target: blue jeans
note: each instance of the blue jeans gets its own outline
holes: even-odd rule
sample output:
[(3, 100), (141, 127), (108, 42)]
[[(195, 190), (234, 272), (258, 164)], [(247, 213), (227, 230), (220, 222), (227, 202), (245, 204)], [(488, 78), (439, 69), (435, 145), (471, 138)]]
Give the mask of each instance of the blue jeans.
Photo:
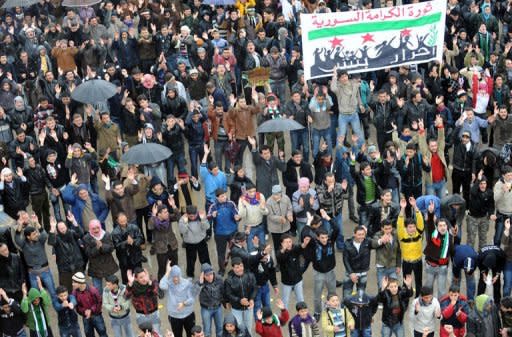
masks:
[(274, 93), (280, 100), (285, 98), (286, 96), (286, 85), (287, 81), (283, 79), (283, 80), (274, 81), (272, 80), (268, 81), (270, 82), (270, 86), (272, 93)]
[(399, 279), (396, 273), (396, 267), (384, 268), (386, 267), (377, 267), (377, 275), (378, 289), (381, 289), (382, 279), (386, 276), (389, 278)]
[(102, 279), (100, 278), (92, 277), (92, 284), (102, 295), (103, 290)]
[[(357, 329), (357, 328), (351, 332), (351, 337), (371, 337), (372, 335), (371, 326), (361, 329)], [(356, 324), (357, 326), (357, 323)]]
[(325, 230), (330, 234), (332, 232), (331, 223), (331, 222), (326, 220), (322, 218), (322, 225)]
[(393, 333), (394, 333), (396, 337), (405, 337), (404, 332), (403, 325), (399, 323), (398, 323), (389, 328), (386, 324), (382, 324), (381, 335), (383, 337), (391, 337)]
[(222, 336), (223, 325), (222, 318), (222, 306), (220, 306), (216, 309), (211, 309), (201, 308), (201, 313), (203, 328), (204, 333), (206, 337), (212, 336), (211, 330), (212, 328), (212, 319), (214, 320), (215, 326), (215, 333), (216, 337)]
[(327, 127), (327, 129), (320, 130), (312, 128), (313, 146), (313, 158), (315, 158), (319, 151), (320, 141), (322, 137), (326, 143), (328, 147), (327, 150), (329, 153), (332, 151), (332, 141), (330, 135), (330, 131)]
[(505, 264), (504, 271), (504, 281), (503, 292), (503, 296), (509, 296), (511, 295), (512, 285), (512, 262), (508, 260)]
[(434, 195), (441, 199), (445, 196), (446, 188), (446, 181), (444, 180), (439, 182), (426, 185), (426, 195)]
[(344, 243), (343, 226), (341, 209), (340, 208), (339, 212), (334, 219), (334, 221), (339, 231), (338, 235), (336, 239), (336, 247), (341, 250), (344, 249)]
[(198, 177), (198, 165), (204, 154), (204, 144), (199, 144), (201, 145), (189, 145), (189, 154), (191, 165), (191, 175)]
[(80, 337), (82, 336), (78, 322), (74, 322), (76, 323), (70, 324), (72, 325), (67, 327), (61, 326), (59, 326), (59, 330), (60, 334), (61, 337)]
[(249, 309), (245, 310), (241, 310), (233, 309), (231, 311), (234, 317), (236, 318), (240, 331), (244, 331), (244, 328), (247, 328), (248, 331), (252, 331), (253, 325), (253, 316), (254, 318), (252, 311)]
[(134, 337), (133, 329), (131, 324), (130, 315), (127, 315), (126, 317), (118, 319), (110, 317), (111, 324), (113, 332), (115, 337), (122, 337), (123, 335), (123, 330), (124, 332), (124, 337)]
[(257, 293), (255, 298), (254, 301), (254, 314), (256, 318), (256, 315), (257, 311), (263, 307), (269, 307), (271, 306), (270, 299), (270, 288), (267, 281), (265, 285), (258, 287)]
[(107, 337), (106, 329), (104, 321), (102, 316), (100, 315), (94, 315), (96, 316), (92, 316), (88, 319), (87, 320), (84, 316), (83, 319), (84, 330), (86, 337), (95, 337), (94, 331), (96, 330), (100, 337)]
[(296, 150), (302, 149), (304, 161), (308, 162), (309, 160), (310, 151), (309, 136), (308, 128), (306, 126), (306, 128), (299, 130), (294, 130), (290, 131), (291, 145), (292, 150), (298, 149)]
[(426, 262), (424, 270), (426, 274), (426, 279), (423, 285), (429, 287), (433, 290), (435, 278), (437, 278), (438, 298), (440, 298), (447, 293), (447, 265), (439, 266), (432, 266)]
[(136, 316), (136, 322), (139, 327), (143, 322), (148, 322), (152, 323), (153, 331), (158, 333), (159, 336), (162, 336), (161, 331), (161, 322), (158, 309), (154, 312), (146, 315), (137, 313)]
[(282, 300), (286, 308), (288, 308), (289, 301), (291, 292), (294, 291), (296, 300), (296, 302), (300, 302), (304, 301), (303, 285), (303, 281), (301, 279), (301, 281), (294, 285), (288, 285), (282, 284)]
[(357, 112), (350, 114), (346, 114), (340, 113), (338, 117), (338, 137), (346, 137), (347, 130), (349, 123), (352, 129), (352, 133), (357, 135), (360, 140), (364, 140), (364, 134), (360, 124), (360, 120)]
[(51, 273), (49, 270), (45, 271), (44, 271), (38, 275), (37, 273), (33, 272), (29, 272), (29, 277), (30, 283), (30, 287), (38, 289), (37, 282), (37, 276), (39, 276), (42, 282), (50, 296), (52, 301), (56, 296), (56, 289), (54, 281)]
[(56, 196), (52, 193), (50, 193), (50, 200), (54, 211), (54, 215), (57, 221), (61, 221), (65, 220), (65, 216), (64, 219), (61, 214), (61, 209), (60, 205), (62, 201), (64, 209), (65, 214), (68, 208), (66, 204), (64, 202), (61, 195), (57, 196)]
[(229, 143), (228, 140), (223, 140), (219, 141), (214, 141), (215, 156), (214, 156), (216, 164), (218, 165), (219, 169), (225, 172), (229, 171), (230, 166), (230, 162), (228, 158), (225, 154), (225, 151)]
[(499, 213), (498, 211), (497, 214), (497, 218), (495, 222), (495, 233), (494, 238), (493, 240), (495, 245), (500, 246), (501, 244), (501, 238), (503, 234), (504, 230), (504, 223), (507, 218), (507, 216)]
[(296, 220), (296, 226), (297, 232), (297, 236), (300, 237), (300, 235), (304, 227), (306, 226), (307, 222), (303, 221), (300, 221)]
[[(467, 287), (466, 295), (469, 300), (474, 300), (476, 288), (475, 276), (473, 274), (469, 275), (468, 274), (464, 272), (466, 281), (466, 289)], [(461, 278), (461, 269), (459, 268), (453, 268), (453, 280), (452, 280), (455, 285), (460, 286)], [(504, 272), (505, 278), (506, 276), (506, 264), (505, 267)], [(511, 265), (511, 278), (512, 276), (512, 263)], [(505, 283), (506, 285), (506, 280)]]
[(178, 172), (186, 172), (186, 164), (185, 155), (182, 151), (178, 153), (173, 153), (169, 158), (167, 161), (167, 178), (169, 182), (173, 181), (175, 176), (174, 173), (176, 163), (178, 167)]
[(334, 147), (337, 143), (337, 135), (338, 119), (338, 115), (332, 114), (330, 116), (330, 131), (331, 139)]
[(254, 250), (254, 246), (252, 240), (256, 235), (259, 239), (259, 247), (262, 247), (265, 243), (265, 233), (263, 224), (260, 224), (260, 225), (253, 227), (250, 228), (250, 231), (247, 240), (247, 248), (250, 253)]

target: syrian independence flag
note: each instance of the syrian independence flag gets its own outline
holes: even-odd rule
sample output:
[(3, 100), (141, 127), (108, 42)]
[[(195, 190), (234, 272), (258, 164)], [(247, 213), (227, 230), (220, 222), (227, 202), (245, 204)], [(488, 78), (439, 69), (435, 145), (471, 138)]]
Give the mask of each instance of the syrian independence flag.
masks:
[(305, 80), (310, 79), (331, 76), (334, 67), (346, 70), (350, 73), (366, 72), (408, 64), (422, 63), (442, 59), (446, 9), (446, 1), (441, 0), (408, 5), (358, 11), (315, 14), (301, 14), (301, 19)]

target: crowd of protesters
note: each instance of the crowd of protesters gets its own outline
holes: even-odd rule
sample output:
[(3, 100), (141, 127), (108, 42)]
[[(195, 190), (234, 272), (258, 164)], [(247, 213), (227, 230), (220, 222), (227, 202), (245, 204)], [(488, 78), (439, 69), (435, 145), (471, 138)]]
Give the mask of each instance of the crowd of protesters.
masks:
[[(512, 120), (509, 116), (512, 96), (512, 1), (448, 0), (443, 61), (351, 75), (341, 69), (333, 69), (332, 77), (305, 82), (303, 70), (300, 13), (320, 13), (395, 6), (394, 0), (363, 0), (359, 2), (336, 0), (238, 0), (232, 5), (205, 5), (201, 1), (149, 0), (107, 0), (88, 7), (66, 8), (59, 1), (42, 0), (32, 6), (2, 9), (0, 26), (0, 193), (3, 210), (14, 221), (0, 229), (0, 330), (3, 337), (30, 337), (107, 336), (107, 323), (115, 337), (205, 337), (248, 337), (257, 334), (263, 337), (326, 337), (411, 336), (417, 337), (510, 336), (512, 332), (512, 244), (510, 229), (512, 214)], [(148, 165), (126, 165), (121, 156), (136, 144), (158, 143), (173, 151), (168, 159)], [(117, 87), (116, 94), (106, 101), (86, 105), (73, 99), (73, 91), (86, 81), (103, 78)], [(304, 127), (300, 130), (258, 134), (257, 127), (270, 119), (293, 119)], [(312, 273), (313, 302), (305, 303), (303, 278)], [(255, 81), (250, 70), (269, 67), (269, 81)], [(165, 305), (171, 330), (162, 329), (160, 305)], [(377, 279), (377, 292), (366, 291), (369, 275)], [(379, 309), (382, 317), (379, 331), (373, 318)], [(155, 271), (148, 269), (148, 259), (156, 261)]]

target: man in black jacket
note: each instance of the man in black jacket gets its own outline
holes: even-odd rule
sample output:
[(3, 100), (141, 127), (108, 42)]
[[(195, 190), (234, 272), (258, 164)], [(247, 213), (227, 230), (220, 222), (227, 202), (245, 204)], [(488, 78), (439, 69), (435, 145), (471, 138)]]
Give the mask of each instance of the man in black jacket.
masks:
[(167, 161), (167, 169), (168, 167), (167, 177), (168, 181), (174, 181), (174, 169), (177, 164), (179, 172), (186, 172), (186, 167), (184, 143), (184, 134), (185, 128), (184, 121), (169, 114), (164, 122), (162, 134), (162, 140), (163, 144), (172, 150), (172, 154)]
[[(286, 164), (286, 170), (282, 173), (283, 183), (286, 188), (286, 193), (288, 197), (292, 200), (292, 196), (294, 192), (298, 190), (299, 186), (298, 182), (300, 177), (305, 177), (309, 179), (309, 181), (313, 181), (313, 175), (311, 170), (311, 166), (307, 162), (307, 156), (309, 156), (309, 153), (304, 152), (304, 158), (301, 151), (296, 149), (292, 153), (291, 157)], [(292, 149), (294, 148), (292, 145)]]
[(398, 218), (399, 212), (399, 206), (392, 201), (392, 189), (386, 189), (381, 192), (380, 199), (382, 199), (378, 202), (373, 204), (370, 209), (368, 226), (367, 230), (368, 230), (367, 236), (372, 237), (380, 229), (382, 221), (388, 219), (392, 224), (396, 224)]
[(24, 171), (24, 175), (27, 179), (32, 209), (41, 221), (47, 233), (50, 229), (50, 221), (49, 202), (48, 193), (46, 189), (51, 190), (52, 189), (52, 185), (46, 174), (45, 170), (38, 164), (33, 156), (27, 154), (28, 162), (28, 166)]
[(382, 88), (378, 93), (376, 101), (374, 98), (368, 105), (374, 114), (373, 122), (377, 131), (377, 142), (380, 152), (384, 154), (385, 143), (392, 140), (393, 125), (392, 124), (397, 122), (397, 116), (404, 103), (402, 99), (390, 98), (390, 95)]
[(222, 277), (221, 277), (215, 273), (212, 267), (209, 263), (203, 263), (201, 267), (201, 272), (198, 283), (201, 288), (199, 295), (199, 300), (201, 308), (201, 314), (204, 330), (204, 335), (208, 337), (212, 336), (211, 330), (212, 326), (212, 318), (215, 322), (215, 336), (222, 336), (222, 308), (224, 283)]
[(117, 226), (115, 226), (112, 232), (112, 238), (116, 252), (117, 257), (121, 271), (121, 276), (124, 284), (127, 284), (128, 280), (127, 273), (128, 269), (133, 271), (136, 267), (142, 267), (143, 257), (141, 249), (141, 245), (143, 242), (143, 237), (137, 225), (133, 223), (128, 223), (128, 219), (125, 213), (121, 212), (117, 215), (116, 222)]
[(489, 221), (496, 221), (494, 195), (492, 188), (490, 187), (486, 177), (480, 174), (479, 175), (477, 181), (471, 188), (470, 192), (469, 211), (467, 221), (467, 244), (475, 248), (475, 240), (478, 233), (479, 243), (478, 249), (481, 249), (486, 243), (487, 234), (489, 230)]
[[(319, 319), (322, 309), (322, 301), (321, 297), (324, 286), (326, 287), (328, 293), (336, 293), (336, 277), (335, 270), (336, 264), (335, 251), (335, 243), (340, 229), (334, 226), (330, 234), (324, 229), (318, 229), (316, 232), (316, 238), (310, 242), (307, 247), (308, 255), (308, 259), (312, 261), (314, 272), (314, 316)], [(327, 219), (330, 220), (332, 219), (326, 215)]]
[(359, 226), (354, 229), (353, 238), (348, 239), (345, 243), (345, 247), (343, 253), (343, 260), (346, 273), (346, 278), (344, 282), (343, 289), (344, 298), (348, 298), (352, 293), (354, 285), (356, 285), (358, 291), (365, 291), (366, 288), (368, 272), (370, 267), (371, 247), (371, 240), (366, 237), (367, 233), (366, 227)]
[(85, 264), (81, 250), (79, 240), (84, 236), (84, 232), (75, 219), (71, 212), (69, 212), (67, 218), (72, 226), (68, 227), (65, 223), (61, 221), (57, 222), (54, 218), (50, 218), (50, 230), (48, 234), (48, 244), (53, 247), (53, 254), (55, 255), (59, 278), (59, 284), (66, 287), (68, 291), (72, 291), (72, 276), (77, 272), (83, 272), (85, 269)]
[(6, 243), (0, 241), (0, 270), (3, 270), (0, 274), (0, 288), (4, 290), (9, 298), (13, 298), (17, 301), (20, 302), (23, 296), (22, 290), (22, 286), (25, 282), (25, 272), (21, 258), (16, 254), (10, 252)]
[(250, 272), (244, 270), (244, 264), (241, 258), (236, 257), (232, 259), (232, 269), (229, 273), (224, 283), (224, 292), (226, 297), (226, 301), (231, 305), (233, 315), (234, 315), (241, 329), (245, 329), (252, 330), (253, 320), (254, 316), (252, 310), (254, 306), (254, 301), (258, 289), (257, 288), (255, 276)]
[[(310, 144), (307, 123), (307, 117), (309, 113), (309, 109), (307, 101), (301, 98), (301, 91), (294, 91), (291, 96), (291, 99), (284, 105), (284, 110), (289, 119), (293, 119), (304, 127), (303, 129), (290, 131), (291, 144), (291, 148), (299, 151), (302, 145), (302, 152), (304, 156), (304, 160), (307, 164), (309, 160), (310, 152)], [(307, 176), (312, 182), (312, 178), (306, 175), (301, 176)], [(292, 159), (296, 155), (292, 154)]]
[(462, 186), (462, 194), (467, 204), (469, 202), (470, 186), (471, 182), (476, 178), (472, 176), (473, 166), (473, 162), (476, 150), (475, 146), (471, 141), (471, 136), (469, 131), (464, 131), (462, 134), (460, 143), (454, 146), (452, 163), (453, 167), (452, 176), (453, 193), (459, 194)]
[(302, 239), (302, 245), (293, 244), (293, 237), (289, 234), (283, 234), (280, 239), (281, 249), (276, 252), (276, 258), (280, 267), (282, 290), (282, 300), (285, 306), (288, 307), (289, 299), (291, 292), (295, 291), (296, 302), (304, 301), (303, 286), (303, 271), (299, 260), (305, 247), (307, 246), (311, 239), (309, 236)]
[(18, 219), (18, 211), (25, 210), (28, 205), (28, 199), (27, 194), (28, 186), (26, 177), (24, 176), (21, 168), (17, 168), (17, 176), (15, 177), (11, 169), (5, 167), (0, 173), (0, 188), (1, 198), (4, 208), (4, 210), (11, 218)]

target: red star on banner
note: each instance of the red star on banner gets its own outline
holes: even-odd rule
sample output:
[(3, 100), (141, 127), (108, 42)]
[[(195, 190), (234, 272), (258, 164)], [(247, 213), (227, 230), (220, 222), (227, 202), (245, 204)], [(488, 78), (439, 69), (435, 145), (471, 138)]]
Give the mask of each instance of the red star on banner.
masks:
[(334, 48), (338, 46), (341, 46), (341, 41), (342, 43), (343, 39), (338, 39), (336, 36), (334, 39), (327, 41), (331, 43), (331, 48)]
[(375, 42), (373, 38), (373, 35), (368, 33), (366, 34), (361, 36), (363, 39), (363, 44), (367, 42)]
[(403, 37), (410, 36), (410, 35), (412, 31), (412, 30), (405, 28), (407, 29), (402, 29), (404, 30), (400, 31), (401, 37)]

